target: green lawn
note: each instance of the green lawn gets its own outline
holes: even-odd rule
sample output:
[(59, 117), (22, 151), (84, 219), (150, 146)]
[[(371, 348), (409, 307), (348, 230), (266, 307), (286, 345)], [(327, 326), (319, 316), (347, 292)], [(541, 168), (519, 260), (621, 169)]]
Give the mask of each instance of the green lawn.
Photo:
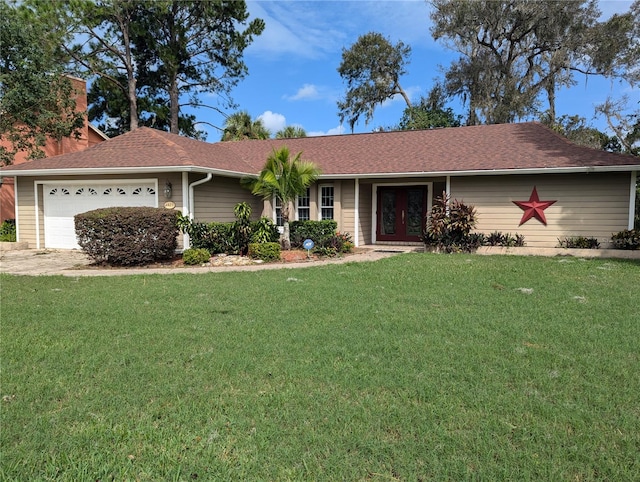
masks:
[(640, 478), (640, 263), (626, 261), (408, 254), (374, 262), (271, 271), (107, 277), (1, 277), (0, 480), (141, 480), (509, 480), (626, 481)]

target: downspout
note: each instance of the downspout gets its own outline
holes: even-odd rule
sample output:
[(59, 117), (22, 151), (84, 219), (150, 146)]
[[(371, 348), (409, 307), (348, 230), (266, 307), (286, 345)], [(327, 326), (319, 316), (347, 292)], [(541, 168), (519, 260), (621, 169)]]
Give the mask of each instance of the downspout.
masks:
[[(40, 227), (39, 206), (38, 185), (38, 181), (34, 181), (34, 198), (35, 220), (36, 244), (36, 249), (41, 249), (40, 242)], [(17, 188), (18, 187), (14, 186), (15, 191), (17, 194)]]
[(629, 208), (628, 227), (629, 231), (634, 229), (635, 213), (636, 193), (637, 171), (631, 171), (630, 191)]
[[(194, 188), (199, 185), (205, 183), (209, 181), (213, 178), (213, 173), (208, 173), (206, 177), (192, 183), (188, 187), (188, 211), (189, 219), (193, 221), (194, 217), (195, 209), (194, 192)], [(187, 249), (191, 246), (190, 245), (188, 238), (184, 248)]]
[(354, 203), (355, 207), (354, 220), (354, 243), (355, 247), (359, 247), (359, 178), (355, 178), (355, 199)]
[[(446, 187), (445, 185), (446, 200), (448, 201), (451, 199), (451, 178), (448, 174), (446, 177)], [(448, 203), (447, 201), (445, 211), (447, 216), (449, 213), (449, 202)]]
[[(190, 212), (189, 201), (188, 172), (183, 171), (181, 180), (182, 188), (181, 190), (182, 194), (182, 211), (181, 209), (182, 216), (188, 217)], [(190, 247), (189, 236), (187, 233), (183, 233), (183, 249), (187, 249)]]

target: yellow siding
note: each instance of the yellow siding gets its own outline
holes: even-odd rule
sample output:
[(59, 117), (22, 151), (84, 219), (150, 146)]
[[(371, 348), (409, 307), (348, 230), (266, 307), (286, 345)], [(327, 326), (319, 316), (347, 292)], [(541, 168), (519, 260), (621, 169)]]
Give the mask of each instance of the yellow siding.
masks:
[(360, 189), (359, 202), (359, 244), (360, 246), (373, 243), (371, 235), (372, 229), (371, 221), (372, 217), (372, 184), (367, 184), (360, 181), (359, 191)]
[[(604, 248), (610, 244), (611, 234), (628, 228), (630, 178), (628, 173), (601, 173), (595, 174), (538, 175), (484, 176), (451, 179), (451, 197), (476, 206), (478, 214), (477, 231), (487, 233), (495, 231), (523, 234), (528, 247), (557, 247), (558, 238), (569, 236), (596, 237)], [(524, 211), (512, 202), (528, 200), (535, 185), (540, 199), (557, 201), (544, 211), (547, 222), (546, 226), (534, 218), (519, 226)]]
[(341, 196), (340, 205), (341, 210), (338, 227), (338, 231), (349, 234), (353, 236), (355, 231), (354, 227), (355, 217), (355, 181), (345, 180), (340, 182), (341, 186), (340, 193)]
[[(35, 203), (33, 178), (26, 178), (20, 177), (15, 179), (15, 187), (18, 198), (18, 203), (16, 210), (18, 221), (17, 240), (23, 242), (27, 242), (30, 248), (36, 248), (36, 242), (35, 214), (34, 203)], [(42, 209), (40, 208), (40, 218), (42, 223)], [(40, 192), (40, 199), (42, 198)], [(40, 230), (42, 231), (42, 224)]]

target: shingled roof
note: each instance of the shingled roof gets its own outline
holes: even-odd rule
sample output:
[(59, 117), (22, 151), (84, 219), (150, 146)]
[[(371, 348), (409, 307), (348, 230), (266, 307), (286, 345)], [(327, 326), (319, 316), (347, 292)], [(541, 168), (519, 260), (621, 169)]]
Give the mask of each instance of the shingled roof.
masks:
[(1, 175), (44, 175), (62, 171), (78, 174), (85, 170), (96, 172), (166, 169), (222, 172), (238, 175), (258, 173), (273, 150), (286, 145), (294, 155), (302, 151), (302, 158), (314, 162), (321, 168), (324, 177), (350, 177), (410, 174), (455, 174), (549, 169), (566, 170), (637, 170), (640, 166), (640, 159), (634, 156), (618, 154), (577, 146), (541, 124), (533, 122), (529, 123), (474, 126), (414, 131), (403, 131), (286, 139), (278, 139), (207, 143), (148, 128), (141, 128), (106, 141), (85, 151), (32, 161), (21, 165), (2, 168)]

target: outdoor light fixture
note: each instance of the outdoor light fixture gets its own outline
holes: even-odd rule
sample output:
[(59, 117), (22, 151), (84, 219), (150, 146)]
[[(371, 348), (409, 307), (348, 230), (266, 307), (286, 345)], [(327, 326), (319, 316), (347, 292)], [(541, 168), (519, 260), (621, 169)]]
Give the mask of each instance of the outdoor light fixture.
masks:
[(171, 199), (172, 195), (172, 184), (167, 180), (165, 184), (164, 191), (164, 195), (166, 199)]

